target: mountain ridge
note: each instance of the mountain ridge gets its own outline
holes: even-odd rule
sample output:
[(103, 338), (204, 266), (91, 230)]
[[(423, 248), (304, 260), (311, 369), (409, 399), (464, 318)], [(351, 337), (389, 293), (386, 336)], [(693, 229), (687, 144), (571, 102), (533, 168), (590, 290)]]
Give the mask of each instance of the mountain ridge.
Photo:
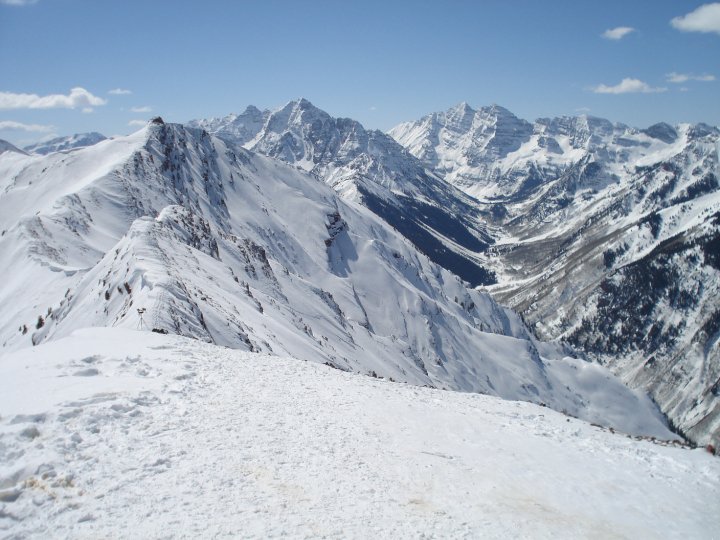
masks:
[[(188, 125), (202, 128), (232, 143), (300, 167), (324, 180), (347, 200), (360, 201), (392, 226), (399, 230), (430, 258), (474, 285), (492, 283), (493, 273), (479, 264), (480, 254), (494, 241), (485, 228), (472, 199), (441, 180), (389, 136), (377, 130), (366, 130), (359, 122), (346, 118), (333, 118), (306, 99), (301, 98), (289, 102), (278, 110), (262, 112), (264, 123), (250, 123), (245, 115), (231, 115), (220, 120), (192, 121)], [(247, 131), (237, 135), (238, 123), (258, 131), (253, 135)]]
[(557, 347), (535, 341), (516, 314), (496, 304), (489, 295), (467, 288), (460, 279), (423, 256), (404, 237), (363, 206), (341, 198), (320, 179), (281, 161), (229, 145), (205, 131), (157, 121), (130, 136), (106, 141), (73, 152), (0, 160), (2, 234), (0, 241), (4, 274), (14, 278), (1, 292), (5, 309), (0, 326), (1, 340), (7, 351), (51, 341), (88, 326), (138, 327), (142, 316), (146, 327), (248, 351), (280, 354), (407, 382), (540, 402), (583, 418), (631, 432), (669, 435), (652, 403), (642, 393), (630, 391), (604, 369), (568, 357)]

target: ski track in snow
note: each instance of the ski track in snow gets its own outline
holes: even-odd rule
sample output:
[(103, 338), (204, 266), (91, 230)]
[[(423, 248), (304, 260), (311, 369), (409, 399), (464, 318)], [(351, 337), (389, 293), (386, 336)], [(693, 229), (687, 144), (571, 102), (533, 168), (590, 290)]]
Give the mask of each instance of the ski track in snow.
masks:
[(0, 356), (0, 538), (28, 538), (329, 537), (334, 538), (401, 537), (666, 538), (711, 537), (720, 527), (717, 503), (720, 498), (720, 461), (703, 451), (667, 447), (614, 434), (533, 404), (411, 386), (340, 371), (315, 363), (236, 351), (183, 338), (115, 329), (90, 329), (50, 344)]

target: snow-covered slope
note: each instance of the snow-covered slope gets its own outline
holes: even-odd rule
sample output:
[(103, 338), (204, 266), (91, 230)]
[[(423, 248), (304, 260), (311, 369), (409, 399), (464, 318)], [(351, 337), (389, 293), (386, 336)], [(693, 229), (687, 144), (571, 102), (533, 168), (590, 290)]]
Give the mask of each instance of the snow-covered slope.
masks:
[(25, 147), (25, 151), (31, 153), (44, 155), (55, 152), (64, 151), (90, 146), (106, 139), (105, 135), (95, 132), (85, 133), (59, 137), (38, 143)]
[(229, 142), (297, 166), (317, 176), (335, 189), (343, 198), (361, 203), (399, 231), (432, 260), (474, 285), (493, 282), (493, 274), (478, 264), (479, 256), (492, 241), (485, 228), (477, 207), (471, 198), (444, 182), (387, 135), (377, 130), (365, 130), (359, 122), (345, 118), (334, 118), (304, 99), (298, 99), (275, 111), (263, 111), (250, 106), (242, 115), (230, 115), (224, 118), (190, 122), (191, 126), (200, 126)]
[(296, 167), (228, 145), (205, 132), (156, 120), (132, 136), (105, 141), (70, 153), (0, 159), (0, 270), (6, 279), (1, 292), (0, 341), (8, 350), (65, 337), (77, 329), (90, 326), (138, 327), (138, 308), (145, 308), (144, 325), (222, 345), (325, 362), (339, 368), (424, 385), (477, 392), (536, 402), (630, 432), (670, 436), (647, 397), (627, 389), (600, 367), (563, 357), (561, 351), (535, 343), (516, 314), (499, 306), (486, 294), (467, 289), (460, 280), (419, 253), (405, 238), (364, 207), (341, 199), (323, 182)]
[(518, 310), (541, 337), (567, 339), (617, 372), (630, 384), (647, 389), (677, 426), (696, 441), (720, 443), (720, 356), (718, 326), (720, 320), (718, 250), (720, 200), (718, 164), (719, 130), (703, 124), (671, 126), (659, 123), (643, 131), (589, 116), (540, 119), (532, 125), (518, 120), (502, 108), (485, 108), (475, 111), (463, 105), (393, 129), (392, 134), (451, 182), (485, 199), (498, 241), (487, 253), (486, 265), (495, 271), (500, 282), (490, 289), (498, 300)]
[(0, 356), (0, 536), (11, 538), (48, 538), (270, 537), (407, 538), (438, 536), (453, 538), (711, 538), (719, 528), (720, 461), (706, 452), (635, 439), (597, 427), (532, 404), (411, 386), (339, 371), (320, 364), (232, 350), (184, 338), (118, 329), (91, 329), (48, 344)]

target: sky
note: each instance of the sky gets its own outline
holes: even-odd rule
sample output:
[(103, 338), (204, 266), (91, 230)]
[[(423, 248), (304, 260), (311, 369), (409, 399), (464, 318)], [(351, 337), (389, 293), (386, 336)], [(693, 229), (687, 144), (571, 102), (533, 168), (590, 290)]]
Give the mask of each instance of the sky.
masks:
[(60, 135), (98, 130), (108, 136), (131, 133), (156, 114), (173, 123), (240, 112), (249, 104), (273, 109), (302, 96), (334, 116), (355, 118), (369, 128), (387, 130), (400, 122), (413, 120), (464, 101), (475, 107), (498, 103), (526, 120), (563, 115), (589, 114), (643, 128), (657, 122), (703, 122), (720, 126), (720, 4), (689, 0), (477, 0), (353, 1), (209, 0), (0, 0), (0, 138), (21, 146)]

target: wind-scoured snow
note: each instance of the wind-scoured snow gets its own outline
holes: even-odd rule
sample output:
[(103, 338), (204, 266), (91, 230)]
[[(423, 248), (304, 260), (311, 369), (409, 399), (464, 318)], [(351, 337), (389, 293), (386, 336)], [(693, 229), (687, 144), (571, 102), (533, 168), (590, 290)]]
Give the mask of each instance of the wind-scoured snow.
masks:
[(132, 538), (234, 536), (252, 537), (293, 536), (360, 538), (460, 537), (607, 538), (711, 538), (719, 526), (716, 502), (720, 496), (720, 462), (707, 452), (631, 438), (532, 404), (412, 386), (345, 372), (316, 363), (227, 349), (187, 338), (117, 329), (86, 329), (58, 341), (0, 356), (0, 535), (10, 538)]

